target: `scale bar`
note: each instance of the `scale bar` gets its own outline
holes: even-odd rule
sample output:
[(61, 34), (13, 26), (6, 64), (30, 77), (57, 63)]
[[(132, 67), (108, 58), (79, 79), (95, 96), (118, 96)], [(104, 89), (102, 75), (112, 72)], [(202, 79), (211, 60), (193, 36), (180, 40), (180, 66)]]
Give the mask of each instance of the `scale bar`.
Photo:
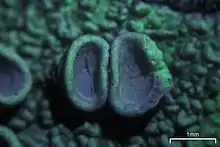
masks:
[(216, 145), (217, 141), (217, 139), (215, 138), (203, 138), (199, 137), (201, 138), (169, 138), (169, 142), (171, 145), (172, 141), (197, 141), (201, 140), (214, 141)]

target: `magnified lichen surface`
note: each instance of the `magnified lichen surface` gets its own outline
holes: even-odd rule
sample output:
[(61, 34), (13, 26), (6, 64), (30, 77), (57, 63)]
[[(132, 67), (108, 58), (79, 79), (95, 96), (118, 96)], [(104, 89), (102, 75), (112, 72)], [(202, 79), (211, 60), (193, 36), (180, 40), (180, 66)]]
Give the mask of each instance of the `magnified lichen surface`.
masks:
[[(220, 147), (220, 142), (220, 11), (220, 4), (218, 0), (74, 0), (27, 0), (23, 1), (15, 0), (0, 0), (0, 7), (0, 139), (0, 146), (8, 147), (115, 147)], [(213, 141), (175, 141), (169, 142), (169, 137), (215, 137), (217, 144)]]

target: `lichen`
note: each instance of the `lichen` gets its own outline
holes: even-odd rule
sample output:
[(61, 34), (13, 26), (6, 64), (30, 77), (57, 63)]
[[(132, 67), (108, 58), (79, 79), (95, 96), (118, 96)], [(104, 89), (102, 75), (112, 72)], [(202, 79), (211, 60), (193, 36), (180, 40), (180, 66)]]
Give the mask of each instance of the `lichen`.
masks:
[(111, 79), (110, 96), (109, 100), (111, 105), (117, 113), (127, 116), (137, 116), (141, 115), (158, 104), (159, 101), (163, 96), (166, 93), (172, 88), (172, 76), (169, 71), (163, 59), (163, 55), (156, 45), (146, 34), (136, 33), (125, 33), (120, 36), (115, 40), (111, 49), (111, 57), (110, 61), (111, 65), (111, 76), (110, 74)]
[[(107, 98), (107, 93), (108, 77), (107, 73), (108, 67), (108, 60), (109, 52), (108, 54), (109, 47), (108, 43), (103, 39), (99, 37), (90, 35), (86, 35), (81, 37), (74, 41), (69, 52), (66, 53), (67, 55), (65, 59), (65, 63), (60, 66), (64, 66), (63, 75), (64, 75), (63, 80), (66, 93), (67, 93), (69, 102), (78, 108), (88, 111), (93, 111), (101, 107), (105, 102)], [(79, 80), (85, 80), (84, 82), (80, 82)], [(87, 56), (88, 52), (91, 55)], [(98, 58), (96, 60), (94, 56)]]
[(15, 147), (23, 147), (23, 146), (20, 141), (14, 133), (13, 131), (6, 127), (1, 125), (0, 128), (0, 142), (1, 146), (8, 147), (6, 146)]
[(18, 104), (23, 101), (26, 97), (27, 94), (31, 88), (32, 84), (32, 78), (28, 68), (25, 62), (15, 53), (4, 48), (4, 46), (1, 46), (0, 53), (0, 61), (1, 67), (0, 72), (1, 76), (0, 77), (1, 81), (0, 100), (1, 105), (8, 107), (12, 107)]

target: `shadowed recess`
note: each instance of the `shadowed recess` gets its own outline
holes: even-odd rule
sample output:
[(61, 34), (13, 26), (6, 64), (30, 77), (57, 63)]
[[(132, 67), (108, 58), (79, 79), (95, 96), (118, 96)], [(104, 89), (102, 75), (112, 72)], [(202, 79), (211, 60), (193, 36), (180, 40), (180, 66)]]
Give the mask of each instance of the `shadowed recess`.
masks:
[(25, 79), (24, 75), (21, 70), (21, 69), (18, 68), (17, 65), (13, 64), (14, 63), (9, 61), (5, 58), (3, 57), (0, 57), (0, 93), (2, 96), (7, 98), (7, 96), (15, 95), (19, 93), (20, 89), (23, 88)]
[(76, 57), (75, 67), (75, 71), (74, 75), (76, 79), (76, 85), (80, 93), (85, 96), (88, 100), (91, 100), (97, 93), (97, 87), (99, 86), (97, 80), (98, 82), (98, 61), (100, 57), (100, 55), (95, 45), (91, 43), (84, 46), (83, 46), (77, 54)]
[(175, 0), (143, 0), (146, 2), (152, 4), (163, 5), (161, 6), (167, 5), (171, 8), (176, 11), (187, 13), (192, 13), (197, 12), (206, 14), (209, 13), (215, 13), (219, 11), (220, 4), (219, 0), (177, 0), (179, 1)]
[(10, 147), (10, 146), (7, 141), (3, 138), (0, 138), (0, 142), (1, 146), (6, 147)]

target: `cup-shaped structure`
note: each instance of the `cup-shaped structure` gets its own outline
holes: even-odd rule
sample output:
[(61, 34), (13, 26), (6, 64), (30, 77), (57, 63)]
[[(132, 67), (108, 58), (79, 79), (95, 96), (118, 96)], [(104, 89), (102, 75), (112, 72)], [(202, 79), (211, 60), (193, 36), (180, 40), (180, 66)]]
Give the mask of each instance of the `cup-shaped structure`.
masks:
[(139, 116), (143, 114), (148, 110), (156, 106), (165, 93), (166, 93), (171, 89), (173, 84), (172, 80), (172, 76), (169, 71), (163, 59), (163, 55), (156, 45), (146, 34), (140, 33), (136, 33), (128, 32), (130, 33), (125, 33), (116, 38), (112, 46), (110, 54), (111, 58), (110, 59), (110, 93), (109, 102), (111, 106), (118, 114), (128, 117), (134, 117)]
[(99, 37), (92, 35), (86, 35), (81, 37), (74, 41), (69, 51), (65, 53), (64, 57), (61, 62), (62, 70), (59, 72), (62, 72), (61, 77), (64, 87), (65, 92), (70, 103), (75, 107), (81, 110), (85, 111), (89, 111), (91, 112), (96, 110), (104, 105), (107, 99), (108, 85), (108, 72), (109, 46), (107, 42), (103, 39)]
[(27, 65), (26, 65), (24, 60), (18, 55), (15, 52), (9, 51), (5, 49), (0, 49), (0, 105), (7, 107), (12, 107), (18, 104), (24, 100), (32, 85), (32, 78)]
[(0, 126), (0, 145), (3, 147), (23, 147), (23, 146), (20, 141), (17, 137), (15, 133), (14, 135), (14, 132), (8, 128), (3, 126)]

